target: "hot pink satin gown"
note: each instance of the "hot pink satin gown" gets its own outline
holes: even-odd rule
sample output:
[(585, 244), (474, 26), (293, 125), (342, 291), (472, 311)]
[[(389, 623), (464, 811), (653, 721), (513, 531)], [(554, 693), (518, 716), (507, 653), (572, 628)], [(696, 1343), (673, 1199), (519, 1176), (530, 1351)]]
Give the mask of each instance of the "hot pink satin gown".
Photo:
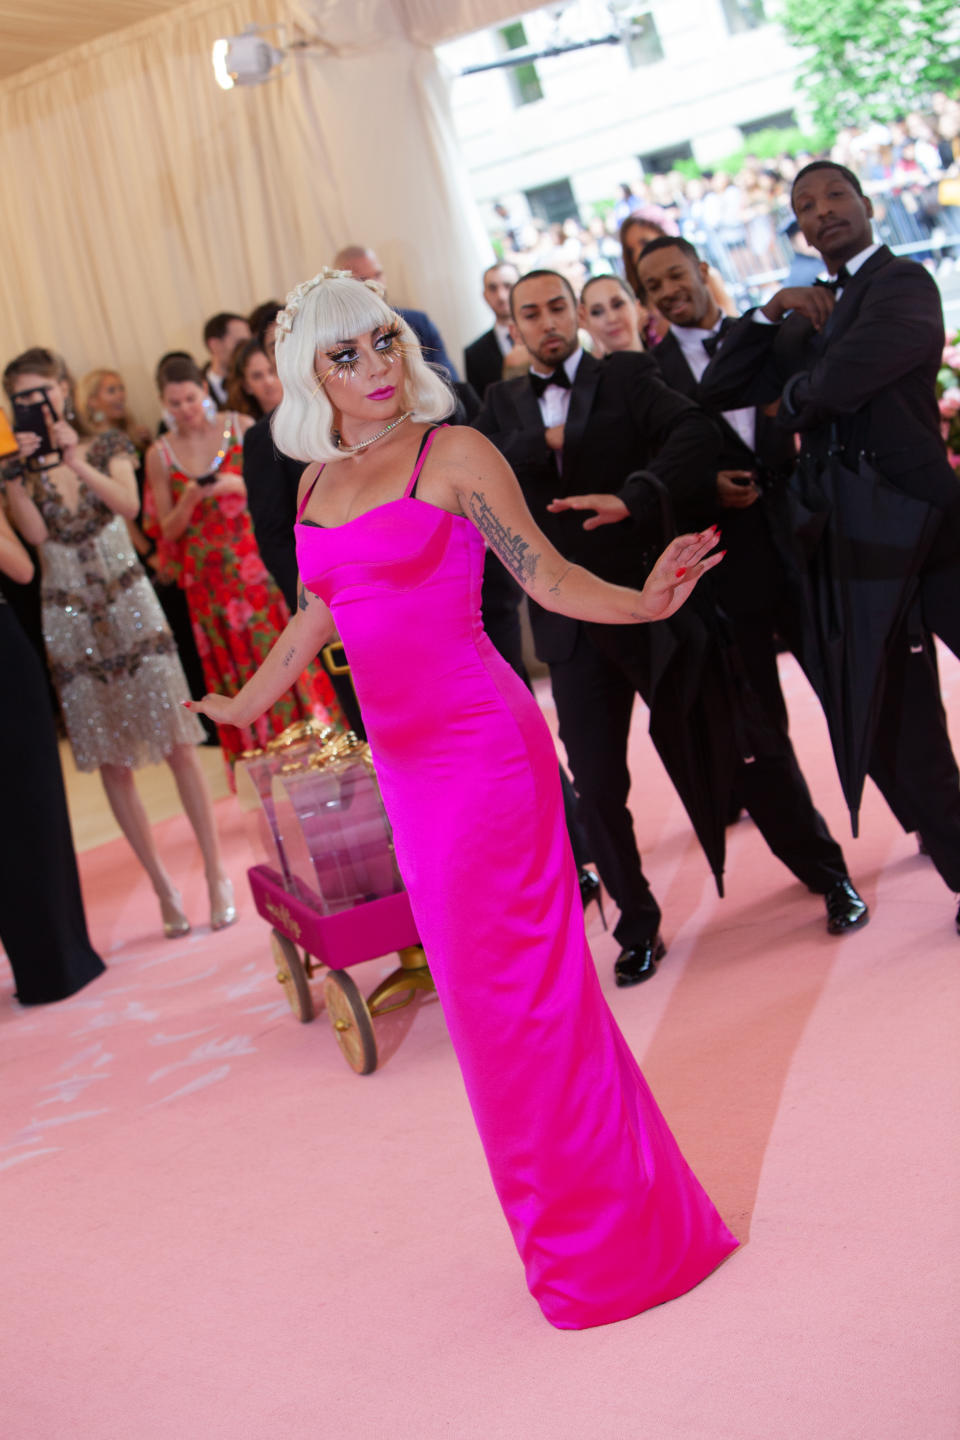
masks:
[(297, 517), (297, 552), (302, 582), (331, 608), (349, 657), (403, 876), (496, 1188), (526, 1271), (527, 1283), (549, 1321), (559, 1328), (583, 1328), (623, 1319), (686, 1292), (707, 1276), (738, 1244), (691, 1172), (603, 998), (585, 936), (578, 879), (567, 838), (554, 744), (533, 697), (484, 634), (479, 606), (485, 544), (470, 521), (415, 498), (413, 492), (432, 434), (403, 496), (334, 528), (300, 522), (309, 493)]

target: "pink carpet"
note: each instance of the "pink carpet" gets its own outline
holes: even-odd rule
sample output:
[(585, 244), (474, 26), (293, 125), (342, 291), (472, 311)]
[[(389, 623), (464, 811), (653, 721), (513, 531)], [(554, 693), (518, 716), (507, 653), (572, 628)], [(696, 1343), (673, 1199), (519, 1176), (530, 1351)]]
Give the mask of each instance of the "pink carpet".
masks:
[[(726, 900), (721, 903), (637, 716), (632, 754), (638, 832), (666, 918), (670, 953), (654, 983), (617, 992), (610, 973), (617, 946), (590, 910), (590, 940), (609, 999), (688, 1155), (745, 1247), (691, 1295), (623, 1324), (580, 1333), (552, 1331), (531, 1300), (488, 1179), (436, 1001), (379, 1022), (383, 1068), (363, 1079), (346, 1068), (324, 1013), (311, 1025), (296, 1025), (274, 980), (265, 928), (241, 883), (241, 922), (216, 936), (200, 923), (206, 903), (194, 845), (180, 818), (162, 826), (162, 845), (198, 929), (180, 943), (158, 939), (154, 898), (120, 841), (81, 857), (92, 934), (111, 968), (81, 995), (48, 1010), (20, 1010), (7, 971), (0, 976), (1, 1434), (4, 1440), (576, 1440), (956, 1440), (960, 1433), (960, 1125), (960, 950), (949, 893), (869, 789), (858, 843), (849, 834), (818, 708), (791, 661), (783, 668), (801, 761), (874, 913), (866, 931), (839, 941), (825, 936), (821, 909), (769, 855), (749, 821), (730, 831)], [(251, 858), (234, 801), (217, 807), (232, 872), (239, 881)], [(941, 662), (948, 708), (960, 715), (960, 666), (948, 655)], [(352, 972), (367, 993), (394, 964), (391, 956)]]

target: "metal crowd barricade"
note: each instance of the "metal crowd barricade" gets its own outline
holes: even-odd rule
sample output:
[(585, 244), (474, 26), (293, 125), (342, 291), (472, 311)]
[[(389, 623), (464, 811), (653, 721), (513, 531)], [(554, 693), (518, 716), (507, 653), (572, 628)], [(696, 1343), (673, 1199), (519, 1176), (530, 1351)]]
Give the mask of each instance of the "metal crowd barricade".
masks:
[[(875, 205), (874, 226), (877, 239), (889, 246), (894, 253), (937, 262), (947, 256), (960, 259), (960, 181), (930, 179), (918, 185), (892, 187), (866, 183), (864, 187)], [(763, 267), (750, 250), (748, 229), (744, 230), (744, 241), (731, 244), (715, 232), (687, 218), (679, 218), (680, 231), (719, 272), (741, 310), (762, 302), (787, 276), (795, 252), (781, 229), (790, 217), (787, 211), (773, 216), (777, 232), (771, 243), (779, 265)]]

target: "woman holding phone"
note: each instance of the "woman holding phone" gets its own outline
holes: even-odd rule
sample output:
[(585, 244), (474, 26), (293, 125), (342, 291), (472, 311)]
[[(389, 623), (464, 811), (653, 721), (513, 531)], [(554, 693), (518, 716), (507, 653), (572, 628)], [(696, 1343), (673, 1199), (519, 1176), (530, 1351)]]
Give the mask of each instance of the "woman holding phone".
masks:
[(110, 806), (123, 833), (148, 874), (159, 901), (164, 932), (171, 939), (191, 929), (180, 898), (162, 862), (132, 774), (140, 765), (167, 761), (202, 852), (209, 891), (211, 926), (218, 929), (237, 918), (231, 884), (223, 869), (210, 794), (194, 748), (203, 738), (202, 729), (182, 707), (189, 694), (170, 631), (152, 588), (136, 556), (124, 522), (139, 512), (133, 444), (121, 431), (107, 431), (84, 443), (67, 418), (73, 386), (62, 359), (39, 346), (16, 357), (3, 371), (3, 388), (13, 404), (17, 436), (26, 473), (7, 483), (8, 511), (24, 538), (40, 549), (43, 624), (48, 660), (78, 770), (99, 770)]

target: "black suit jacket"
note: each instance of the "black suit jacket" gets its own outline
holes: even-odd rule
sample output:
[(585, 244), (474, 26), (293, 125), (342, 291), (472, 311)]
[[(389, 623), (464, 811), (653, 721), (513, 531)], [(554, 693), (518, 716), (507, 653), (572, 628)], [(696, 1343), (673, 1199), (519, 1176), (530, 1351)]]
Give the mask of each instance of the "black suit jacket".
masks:
[[(528, 376), (500, 382), (489, 389), (483, 410), (473, 424), (491, 439), (513, 468), (536, 522), (563, 555), (611, 582), (639, 586), (664, 541), (658, 495), (641, 479), (625, 483), (633, 471), (647, 472), (668, 488), (679, 513), (701, 513), (714, 493), (719, 437), (715, 425), (693, 403), (666, 386), (650, 356), (620, 352), (599, 361), (584, 353), (571, 392), (560, 472), (545, 439), (542, 416)], [(584, 532), (582, 512), (549, 513), (546, 507), (554, 497), (586, 493), (618, 493), (631, 513), (628, 520)], [(573, 654), (578, 622), (531, 605), (531, 619), (538, 657), (548, 663), (560, 662)]]
[(292, 613), (296, 613), (298, 573), (293, 525), (296, 513), (298, 486), (306, 465), (278, 452), (274, 446), (270, 425), (270, 416), (265, 416), (248, 429), (243, 439), (243, 474), (256, 540), (262, 559), (279, 587)]
[(939, 290), (925, 269), (915, 262), (897, 258), (883, 245), (860, 268), (844, 288), (830, 320), (819, 335), (804, 317), (795, 313), (773, 327), (756, 322), (751, 311), (729, 330), (700, 383), (704, 403), (726, 409), (750, 403), (767, 404), (781, 397), (777, 423), (800, 434), (803, 450), (818, 460), (825, 457), (834, 431), (847, 464), (856, 469), (859, 455), (865, 452), (888, 482), (939, 507), (944, 512), (936, 547), (938, 560), (960, 558), (960, 482), (950, 466), (941, 433), (935, 386), (945, 338)]
[(503, 354), (494, 329), (490, 330), (466, 347), (464, 354), (465, 369), (467, 380), (481, 398), (485, 398), (487, 389), (502, 379), (503, 369)]
[[(704, 404), (719, 428), (721, 443), (717, 470), (751, 470), (756, 474), (762, 498), (746, 509), (721, 508), (715, 495), (709, 514), (677, 516), (680, 527), (694, 529), (713, 522), (721, 526), (727, 557), (714, 578), (720, 601), (731, 616), (772, 610), (784, 599), (786, 562), (791, 553), (785, 484), (797, 461), (795, 439), (758, 406), (755, 413), (755, 444), (752, 450), (720, 411)], [(652, 352), (666, 383), (689, 398), (703, 403), (700, 386), (684, 355), (683, 350), (672, 329)]]

